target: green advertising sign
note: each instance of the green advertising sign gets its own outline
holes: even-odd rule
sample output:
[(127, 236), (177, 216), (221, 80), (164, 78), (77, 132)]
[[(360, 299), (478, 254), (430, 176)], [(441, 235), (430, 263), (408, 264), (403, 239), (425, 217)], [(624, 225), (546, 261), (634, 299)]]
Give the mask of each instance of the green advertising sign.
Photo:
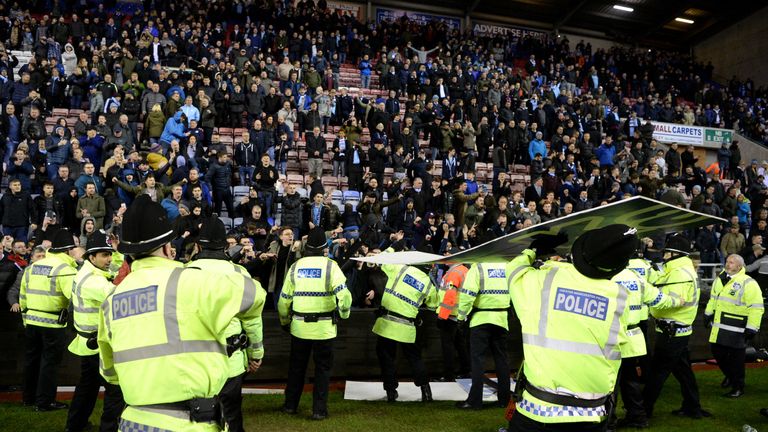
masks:
[(723, 143), (730, 144), (732, 140), (732, 134), (733, 134), (731, 130), (719, 129), (705, 128), (705, 134), (704, 141), (714, 143), (721, 144)]

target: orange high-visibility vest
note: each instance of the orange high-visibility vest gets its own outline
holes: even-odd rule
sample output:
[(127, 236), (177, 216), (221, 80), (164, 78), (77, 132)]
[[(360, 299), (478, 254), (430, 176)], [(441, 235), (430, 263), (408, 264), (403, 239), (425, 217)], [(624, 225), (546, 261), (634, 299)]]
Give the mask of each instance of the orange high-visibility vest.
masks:
[(458, 290), (462, 285), (469, 269), (462, 264), (458, 264), (451, 267), (444, 275), (440, 289), (441, 293), (441, 300), (437, 310), (438, 318), (446, 320), (456, 315), (456, 310), (458, 303)]

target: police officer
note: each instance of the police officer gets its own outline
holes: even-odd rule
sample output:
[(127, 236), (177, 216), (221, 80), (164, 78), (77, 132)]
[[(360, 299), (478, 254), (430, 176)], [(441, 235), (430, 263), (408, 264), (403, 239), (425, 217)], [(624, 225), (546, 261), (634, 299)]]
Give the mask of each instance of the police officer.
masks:
[[(388, 278), (378, 315), (372, 330), (377, 336), (376, 349), (388, 402), (394, 402), (398, 396), (397, 390), (398, 384), (396, 372), (396, 355), (398, 346), (401, 347), (412, 370), (415, 385), (421, 388), (422, 402), (429, 402), (433, 400), (429, 380), (421, 355), (421, 347), (416, 344), (416, 327), (422, 323), (417, 317), (422, 304), (434, 310), (438, 303), (438, 295), (431, 278), (423, 271), (413, 266), (403, 265), (385, 264), (380, 267)], [(395, 243), (388, 251), (403, 249), (403, 232), (398, 232), (395, 236)]]
[(288, 378), (282, 412), (289, 414), (296, 414), (305, 381), (306, 370), (310, 355), (313, 354), (315, 372), (312, 420), (322, 420), (328, 417), (327, 403), (329, 382), (333, 357), (333, 341), (337, 335), (337, 318), (345, 319), (349, 317), (352, 298), (346, 286), (346, 278), (336, 262), (323, 255), (327, 252), (327, 240), (322, 228), (315, 228), (310, 231), (306, 244), (304, 256), (291, 266), (285, 279), (278, 303), (278, 312), (281, 324), (291, 335), (291, 342)]
[(549, 260), (538, 269), (532, 266), (536, 257), (554, 251), (554, 247), (566, 241), (562, 236), (548, 236), (537, 239), (521, 255), (510, 262), (506, 269), (512, 302), (521, 323), (525, 358), (515, 391), (516, 410), (510, 423), (510, 431), (602, 431), (611, 408), (611, 396), (620, 364), (622, 350), (626, 342), (626, 290), (609, 280), (626, 267), (636, 250), (637, 240), (635, 230), (623, 225), (610, 225), (603, 228), (587, 231), (578, 237), (572, 247), (573, 264)]
[(443, 274), (438, 290), (439, 305), (436, 310), (437, 318), (437, 327), (440, 333), (442, 358), (443, 362), (443, 376), (440, 381), (455, 381), (456, 372), (454, 359), (458, 353), (459, 368), (458, 372), (459, 376), (468, 374), (470, 366), (467, 333), (463, 327), (459, 326), (457, 320), (459, 301), (459, 291), (469, 270), (467, 266), (460, 264), (453, 264)]
[(263, 326), (261, 316), (266, 294), (260, 283), (252, 279), (245, 268), (231, 262), (224, 251), (227, 246), (226, 237), (226, 229), (222, 221), (215, 215), (203, 220), (198, 243), (200, 251), (187, 266), (212, 273), (230, 274), (234, 273), (242, 275), (244, 288), (252, 290), (255, 285), (256, 295), (254, 302), (259, 310), (258, 318), (242, 321), (236, 318), (231, 321), (225, 332), (228, 352), (230, 356), (228, 363), (229, 367), (229, 378), (219, 394), (221, 400), (223, 416), (230, 432), (243, 432), (242, 399), (242, 384), (246, 373), (258, 371), (264, 357), (263, 336)]
[[(644, 260), (636, 258), (629, 261), (629, 267), (611, 279), (626, 289), (627, 293), (627, 333), (629, 340), (626, 349), (622, 349), (622, 357), (618, 380), (618, 384), (626, 412), (626, 416), (616, 422), (616, 427), (624, 427), (645, 428), (649, 426), (643, 403), (642, 394), (643, 382), (637, 370), (645, 365), (641, 360), (647, 355), (646, 344), (644, 331), (640, 324), (647, 316), (649, 307), (657, 310), (675, 307), (679, 307), (681, 303), (679, 299), (663, 294), (653, 285), (646, 283), (646, 277), (647, 273)], [(616, 421), (614, 416), (610, 421)]]
[(485, 354), (490, 350), (495, 362), (498, 385), (498, 405), (506, 408), (510, 398), (510, 368), (507, 356), (508, 313), (510, 306), (510, 296), (506, 276), (506, 263), (490, 262), (473, 264), (467, 275), (461, 290), (458, 319), (463, 322), (469, 322), (472, 384), (467, 400), (458, 402), (456, 407), (464, 409), (482, 409)]
[(232, 319), (250, 320), (258, 318), (261, 310), (255, 285), (245, 284), (241, 275), (209, 272), (191, 268), (187, 269), (172, 259), (173, 251), (170, 242), (173, 238), (174, 231), (162, 206), (147, 195), (140, 195), (126, 211), (123, 223), (123, 237), (118, 246), (118, 251), (133, 257), (131, 271), (103, 303), (99, 323), (98, 338), (102, 375), (110, 384), (120, 384), (127, 406), (121, 415), (120, 431), (154, 430), (219, 431), (220, 410), (217, 395), (228, 378), (228, 359), (224, 334)]
[(27, 267), (21, 281), (20, 290), (20, 303), (26, 336), (25, 383), (23, 394), (24, 405), (34, 405), (37, 411), (48, 411), (67, 408), (66, 404), (56, 401), (56, 379), (59, 365), (63, 356), (66, 335), (65, 330), (68, 318), (69, 297), (72, 291), (72, 284), (77, 271), (75, 257), (75, 243), (72, 235), (67, 229), (60, 229), (53, 235), (52, 244), (44, 258)]
[(688, 344), (692, 331), (692, 325), (697, 312), (700, 292), (695, 269), (689, 256), (692, 250), (690, 241), (681, 235), (674, 235), (667, 240), (664, 250), (664, 267), (655, 284), (664, 294), (680, 300), (683, 306), (662, 310), (651, 310), (651, 315), (655, 318), (657, 331), (651, 368), (647, 376), (647, 382), (644, 392), (644, 402), (646, 413), (651, 418), (655, 403), (661, 392), (663, 385), (671, 372), (680, 383), (683, 400), (681, 409), (673, 411), (674, 415), (691, 417), (697, 419), (711, 415), (701, 408), (697, 383), (690, 364)]
[(120, 387), (106, 382), (99, 373), (99, 361), (97, 339), (100, 306), (114, 287), (112, 283), (113, 275), (109, 270), (112, 259), (113, 249), (108, 236), (103, 230), (98, 230), (88, 238), (84, 257), (84, 263), (75, 277), (72, 289), (73, 316), (74, 326), (77, 334), (69, 346), (69, 351), (81, 358), (81, 374), (68, 415), (66, 430), (72, 432), (85, 430), (88, 426), (88, 420), (94, 408), (99, 392), (99, 387), (103, 385), (105, 389), (104, 406), (99, 430), (103, 432), (117, 432), (120, 415), (125, 405)]
[(735, 399), (743, 395), (745, 375), (744, 365), (746, 344), (758, 333), (764, 309), (762, 293), (757, 282), (745, 273), (744, 262), (741, 256), (733, 254), (726, 258), (725, 268), (713, 283), (710, 298), (705, 309), (705, 320), (711, 331), (709, 340), (713, 354), (719, 367), (725, 376), (724, 386), (730, 385), (732, 390), (724, 395)]

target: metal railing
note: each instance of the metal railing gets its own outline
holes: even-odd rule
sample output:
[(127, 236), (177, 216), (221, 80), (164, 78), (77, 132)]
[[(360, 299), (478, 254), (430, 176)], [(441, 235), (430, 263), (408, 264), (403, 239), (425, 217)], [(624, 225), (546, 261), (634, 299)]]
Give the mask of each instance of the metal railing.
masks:
[(720, 272), (723, 268), (723, 264), (719, 263), (699, 263), (697, 267), (697, 273), (699, 280), (699, 286), (708, 290), (710, 289), (715, 279)]

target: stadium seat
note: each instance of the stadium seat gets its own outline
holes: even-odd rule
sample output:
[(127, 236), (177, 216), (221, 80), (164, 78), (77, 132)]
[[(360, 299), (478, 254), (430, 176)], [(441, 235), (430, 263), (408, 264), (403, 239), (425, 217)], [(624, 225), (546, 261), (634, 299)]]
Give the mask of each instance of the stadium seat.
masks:
[(233, 221), (232, 218), (229, 217), (219, 216), (219, 218), (224, 224), (227, 230), (228, 230), (232, 229), (233, 225)]
[(238, 186), (234, 186), (234, 189), (233, 194), (235, 198), (249, 195), (250, 187), (248, 186), (244, 186), (236, 185)]

